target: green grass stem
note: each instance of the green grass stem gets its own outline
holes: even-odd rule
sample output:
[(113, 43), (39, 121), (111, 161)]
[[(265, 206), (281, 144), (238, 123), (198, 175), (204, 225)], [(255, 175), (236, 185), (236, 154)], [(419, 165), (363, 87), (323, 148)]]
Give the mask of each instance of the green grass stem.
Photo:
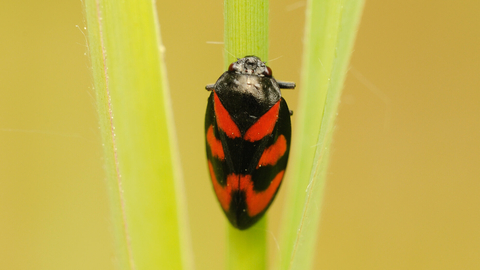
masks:
[(106, 177), (112, 211), (113, 235), (115, 239), (117, 253), (115, 259), (119, 269), (189, 269), (192, 265), (188, 236), (183, 186), (177, 154), (173, 121), (162, 53), (159, 27), (155, 7), (155, 1), (147, 0), (130, 0), (118, 1), (96, 0), (84, 0), (88, 42), (97, 101), (100, 132), (103, 142)]
[[(225, 0), (224, 5), (224, 40), (225, 44), (224, 63), (225, 69), (238, 58), (242, 58), (247, 55), (255, 55), (259, 57), (265, 62), (268, 58), (268, 0)], [(234, 270), (239, 269), (259, 270), (267, 268), (266, 228), (267, 222), (265, 217), (249, 229), (244, 231), (240, 231), (227, 224), (227, 269)]]

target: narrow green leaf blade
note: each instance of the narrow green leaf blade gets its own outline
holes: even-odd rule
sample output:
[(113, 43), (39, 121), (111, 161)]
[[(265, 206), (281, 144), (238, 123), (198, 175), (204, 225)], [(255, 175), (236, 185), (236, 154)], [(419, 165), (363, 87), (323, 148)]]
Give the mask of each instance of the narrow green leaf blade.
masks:
[(186, 230), (186, 212), (184, 206), (182, 182), (176, 150), (176, 144), (163, 58), (160, 51), (161, 43), (154, 1), (146, 0), (109, 1), (105, 0), (85, 0), (85, 13), (87, 25), (89, 46), (99, 117), (100, 129), (103, 142), (106, 173), (113, 217), (113, 232), (117, 249), (116, 260), (120, 269), (182, 269), (191, 266), (189, 254), (188, 234)]
[(280, 262), (281, 269), (311, 269), (312, 265), (323, 197), (323, 191), (328, 163), (330, 146), (337, 109), (360, 17), (364, 2), (357, 0), (335, 0), (318, 1), (312, 0), (308, 2), (306, 23), (305, 44), (301, 92), (297, 117), (298, 121), (294, 133), (294, 142), (289, 174), (289, 183), (285, 215), (283, 220)]

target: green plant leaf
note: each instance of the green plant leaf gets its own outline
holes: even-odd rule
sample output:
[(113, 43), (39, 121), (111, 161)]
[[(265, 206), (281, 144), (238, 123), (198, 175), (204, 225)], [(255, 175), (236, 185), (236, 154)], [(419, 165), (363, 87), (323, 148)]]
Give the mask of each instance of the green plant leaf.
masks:
[(119, 269), (176, 269), (189, 268), (193, 265), (191, 260), (182, 182), (177, 153), (173, 121), (162, 53), (159, 28), (154, 1), (146, 0), (109, 1), (105, 0), (85, 0), (85, 16), (87, 24), (89, 53), (90, 53), (101, 135), (103, 141), (106, 176), (112, 211), (113, 233), (115, 239), (117, 252), (116, 259)]
[(311, 269), (313, 261), (322, 204), (326, 173), (328, 166), (330, 146), (337, 109), (347, 70), (348, 65), (354, 42), (364, 1), (354, 0), (326, 0), (322, 1), (310, 0), (307, 5), (305, 41), (301, 87), (298, 109), (296, 113), (297, 124), (294, 128), (294, 141), (292, 146), (291, 159), (288, 175), (287, 201), (280, 234), (282, 238), (280, 244), (281, 249), (279, 269)]

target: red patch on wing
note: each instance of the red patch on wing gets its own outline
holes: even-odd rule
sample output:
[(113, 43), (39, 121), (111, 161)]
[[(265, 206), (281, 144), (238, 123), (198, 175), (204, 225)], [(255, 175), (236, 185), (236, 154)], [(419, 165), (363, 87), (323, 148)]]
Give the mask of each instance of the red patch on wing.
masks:
[(249, 216), (253, 217), (261, 212), (266, 208), (273, 198), (283, 178), (284, 170), (281, 170), (275, 177), (272, 181), (267, 189), (263, 191), (259, 192), (255, 192), (253, 189), (253, 183), (250, 178), (250, 175), (244, 176), (246, 177), (240, 179), (241, 183), (241, 188), (246, 191), (246, 195), (247, 209)]
[(264, 150), (257, 166), (257, 168), (268, 165), (275, 165), (282, 156), (283, 156), (287, 149), (287, 142), (284, 136), (280, 135), (277, 139), (275, 143)]
[(207, 142), (210, 147), (210, 148), (212, 155), (213, 156), (219, 158), (220, 160), (224, 160), (225, 158), (225, 156), (222, 144), (220, 140), (215, 137), (212, 124), (208, 129), (206, 139), (207, 137)]
[(250, 217), (252, 217), (262, 212), (266, 208), (273, 198), (283, 178), (284, 170), (278, 173), (272, 181), (266, 190), (259, 192), (254, 191), (254, 186), (250, 175), (241, 175), (231, 174), (227, 176), (227, 184), (224, 188), (217, 182), (214, 173), (211, 163), (209, 161), (209, 167), (215, 192), (222, 207), (225, 211), (229, 211), (231, 199), (231, 193), (238, 190), (244, 191), (246, 195), (247, 212)]
[[(231, 189), (232, 189), (231, 185), (230, 185), (227, 180), (227, 185), (226, 187), (222, 187), (218, 182), (216, 179), (215, 173), (213, 169), (213, 167), (210, 161), (208, 161), (208, 164), (211, 177), (214, 189), (214, 190), (221, 205), (223, 209), (227, 212), (229, 211), (229, 208), (231, 200)], [(237, 187), (238, 185), (238, 180), (237, 182)]]
[(214, 93), (214, 108), (216, 116), (216, 120), (219, 128), (224, 131), (226, 135), (230, 138), (234, 139), (235, 138), (241, 137), (241, 134), (239, 129), (232, 119), (230, 115), (226, 109), (224, 107), (220, 101), (216, 93)]
[(260, 140), (267, 135), (272, 133), (278, 118), (279, 109), (280, 101), (279, 101), (263, 115), (248, 129), (243, 138), (248, 141), (253, 142)]

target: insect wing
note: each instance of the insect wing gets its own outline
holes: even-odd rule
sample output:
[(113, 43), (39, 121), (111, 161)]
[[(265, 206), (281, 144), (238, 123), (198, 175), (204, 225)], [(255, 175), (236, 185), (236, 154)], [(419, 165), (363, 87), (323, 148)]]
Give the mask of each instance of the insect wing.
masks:
[(213, 91), (208, 100), (205, 122), (206, 148), (209, 171), (214, 189), (221, 206), (232, 225), (240, 229), (248, 228), (261, 218), (272, 202), (282, 181), (288, 159), (291, 135), (290, 113), (287, 105), (283, 98), (261, 117), (242, 135), (237, 129), (230, 115), (225, 109)]

